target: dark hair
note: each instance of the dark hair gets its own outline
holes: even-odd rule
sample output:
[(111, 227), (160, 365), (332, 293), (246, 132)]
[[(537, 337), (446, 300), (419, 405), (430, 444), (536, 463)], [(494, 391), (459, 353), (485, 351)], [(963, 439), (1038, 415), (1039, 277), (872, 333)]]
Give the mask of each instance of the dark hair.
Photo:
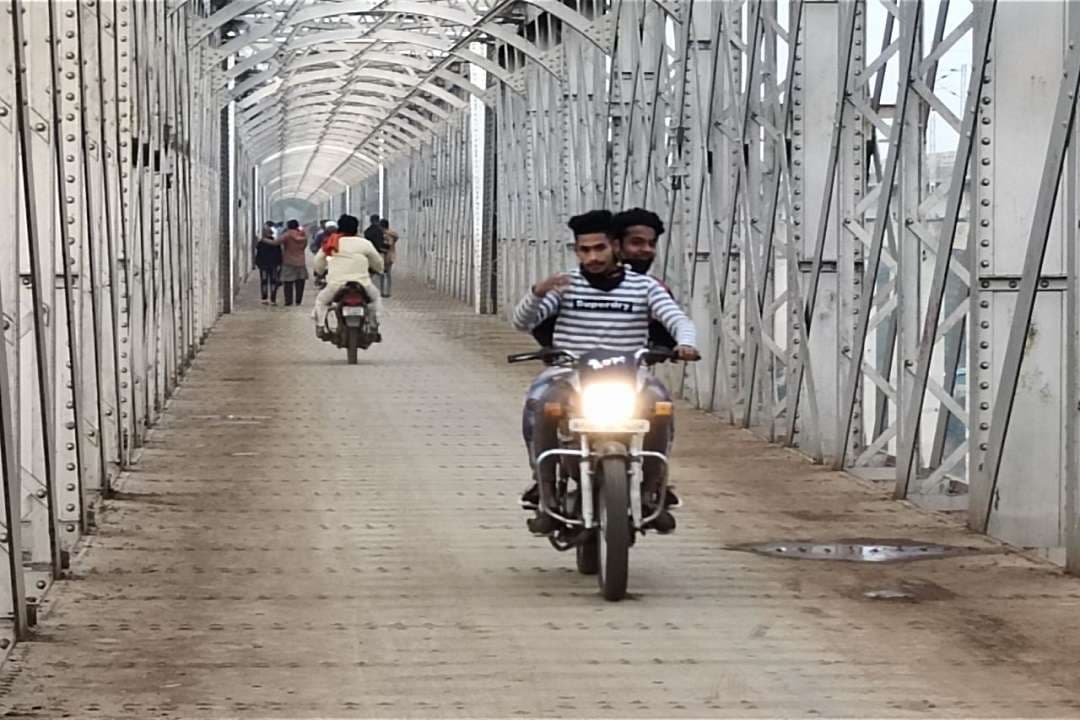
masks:
[(287, 225), (289, 229), (299, 229), (300, 225), (299, 220), (293, 219), (288, 221)]
[(373, 223), (378, 223), (380, 220), (380, 216), (377, 214), (372, 214), (370, 217), (370, 222)]
[(337, 222), (338, 230), (344, 235), (355, 235), (359, 230), (359, 220), (354, 216), (344, 214), (339, 217)]
[(611, 235), (612, 225), (612, 213), (607, 210), (594, 210), (570, 218), (568, 225), (576, 239), (579, 235), (602, 233)]
[(385, 229), (389, 229), (389, 224), (388, 220), (384, 218), (379, 221), (380, 226)]
[(645, 226), (654, 229), (658, 237), (665, 232), (665, 227), (659, 216), (655, 213), (641, 208), (632, 208), (613, 215), (611, 232), (614, 238), (620, 239), (624, 238), (629, 227), (636, 226)]

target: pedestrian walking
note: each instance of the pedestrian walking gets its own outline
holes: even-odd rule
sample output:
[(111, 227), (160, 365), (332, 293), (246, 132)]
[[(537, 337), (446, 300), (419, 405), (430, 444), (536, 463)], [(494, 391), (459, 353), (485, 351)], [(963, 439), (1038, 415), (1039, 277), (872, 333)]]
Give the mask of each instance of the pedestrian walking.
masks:
[(302, 304), (304, 290), (308, 273), (306, 265), (306, 251), (308, 242), (306, 236), (297, 220), (288, 220), (287, 229), (281, 239), (283, 254), (283, 259), (280, 279), (284, 289), (284, 299), (286, 307)]
[(383, 230), (384, 244), (385, 250), (381, 251), (384, 258), (384, 272), (381, 276), (381, 289), (383, 297), (387, 298), (391, 297), (392, 281), (392, 267), (396, 260), (396, 246), (399, 240), (399, 235), (395, 230), (391, 229), (387, 219), (382, 218), (379, 223)]
[(260, 273), (260, 288), (262, 303), (276, 305), (277, 290), (280, 283), (280, 276), (283, 259), (281, 240), (275, 238), (274, 222), (267, 222), (256, 247), (255, 264)]

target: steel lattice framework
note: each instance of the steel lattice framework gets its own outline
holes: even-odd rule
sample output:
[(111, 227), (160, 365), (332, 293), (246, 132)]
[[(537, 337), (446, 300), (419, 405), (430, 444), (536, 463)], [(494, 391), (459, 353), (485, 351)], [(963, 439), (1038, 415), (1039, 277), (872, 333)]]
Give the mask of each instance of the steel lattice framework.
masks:
[(0, 456), (3, 478), (0, 583), (0, 650), (22, 635), (80, 537), (94, 530), (94, 506), (137, 453), (220, 312), (228, 312), (251, 263), (251, 240), (274, 206), (310, 199), (322, 214), (385, 212), (402, 234), (401, 266), (484, 312), (506, 314), (535, 279), (573, 264), (565, 219), (588, 208), (645, 206), (661, 214), (669, 228), (656, 269), (698, 323), (706, 360), (666, 377), (695, 405), (826, 463), (890, 484), (897, 496), (940, 508), (967, 509), (971, 526), (1080, 568), (1080, 255), (1077, 243), (1080, 172), (1073, 136), (1080, 67), (1080, 12), (1069, 2), (865, 0), (5, 0), (11, 37), (0, 82), (0, 162), (12, 179), (0, 205), (11, 232), (0, 242)]
[[(670, 378), (692, 402), (824, 462), (894, 486), (896, 496), (939, 508), (968, 511), (971, 526), (1063, 560), (1080, 563), (1076, 477), (1078, 376), (1074, 167), (1072, 156), (1075, 11), (1067, 2), (818, 2), (613, 0), (607, 3), (566, 2), (578, 16), (566, 18), (533, 7), (517, 33), (538, 44), (544, 63), (489, 38), (487, 54), (512, 75), (487, 84), (488, 108), (463, 109), (420, 147), (377, 156), (380, 170), (325, 205), (326, 215), (344, 208), (388, 211), (409, 241), (403, 253), (414, 271), (485, 312), (506, 312), (537, 278), (573, 264), (564, 223), (569, 215), (596, 207), (645, 206), (661, 214), (669, 228), (658, 270), (709, 336), (706, 361)], [(1047, 38), (1033, 51), (1030, 36)]]

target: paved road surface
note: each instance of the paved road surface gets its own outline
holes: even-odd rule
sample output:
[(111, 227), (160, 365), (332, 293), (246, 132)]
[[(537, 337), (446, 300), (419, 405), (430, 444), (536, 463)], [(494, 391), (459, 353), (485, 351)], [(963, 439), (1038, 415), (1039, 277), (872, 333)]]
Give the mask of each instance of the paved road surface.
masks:
[[(253, 305), (221, 321), (117, 499), (101, 514), (102, 530), (74, 562), (75, 578), (53, 591), (36, 640), (18, 647), (2, 672), (0, 707), (19, 717), (603, 716), (1080, 716), (1080, 582), (1016, 555), (1000, 554), (884, 566), (781, 560), (725, 549), (728, 544), (796, 538), (899, 537), (1000, 548), (946, 519), (887, 500), (887, 491), (805, 463), (795, 455), (688, 409), (680, 413), (675, 473), (686, 501), (677, 535), (640, 542), (632, 557), (631, 599), (608, 605), (596, 593), (595, 580), (572, 573), (573, 560), (526, 534), (515, 500), (526, 478), (519, 436), (520, 398), (533, 367), (503, 365), (505, 353), (531, 345), (494, 318), (478, 318), (446, 298), (401, 281), (386, 327), (387, 342), (349, 368), (342, 352), (313, 340), (305, 312)], [(864, 593), (884, 588), (908, 592), (905, 600), (870, 600)]]

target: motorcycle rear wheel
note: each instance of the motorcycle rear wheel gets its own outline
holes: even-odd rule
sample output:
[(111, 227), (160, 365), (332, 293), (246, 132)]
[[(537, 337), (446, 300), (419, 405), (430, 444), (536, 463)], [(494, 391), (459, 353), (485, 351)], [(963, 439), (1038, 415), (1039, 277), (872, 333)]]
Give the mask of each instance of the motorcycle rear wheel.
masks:
[(358, 350), (360, 342), (360, 337), (361, 329), (357, 327), (349, 327), (346, 329), (347, 335), (346, 339), (347, 359), (348, 364), (353, 365), (357, 364), (358, 360)]
[(628, 580), (629, 549), (631, 544), (631, 527), (629, 515), (629, 476), (626, 458), (619, 457), (605, 457), (600, 461), (600, 483), (597, 498), (599, 525), (597, 532), (597, 549), (598, 581), (601, 593), (606, 600), (617, 601), (625, 598)]

